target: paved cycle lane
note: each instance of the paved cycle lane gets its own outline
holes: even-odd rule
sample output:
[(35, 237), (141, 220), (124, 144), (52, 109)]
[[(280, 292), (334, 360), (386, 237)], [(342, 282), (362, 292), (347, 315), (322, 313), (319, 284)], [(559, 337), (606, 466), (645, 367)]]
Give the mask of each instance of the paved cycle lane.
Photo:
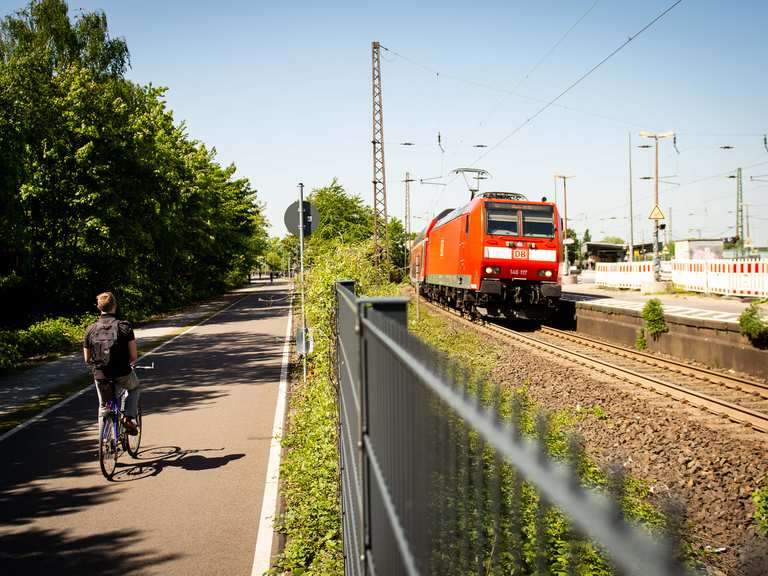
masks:
[(0, 571), (4, 574), (35, 574), (52, 571), (61, 574), (251, 574), (262, 503), (290, 309), (288, 285), (251, 285), (230, 307), (164, 345), (145, 360), (155, 362), (155, 369), (138, 373), (143, 383), (144, 434), (138, 461), (123, 453), (112, 483), (101, 477), (96, 450), (96, 393), (89, 391), (0, 443)]

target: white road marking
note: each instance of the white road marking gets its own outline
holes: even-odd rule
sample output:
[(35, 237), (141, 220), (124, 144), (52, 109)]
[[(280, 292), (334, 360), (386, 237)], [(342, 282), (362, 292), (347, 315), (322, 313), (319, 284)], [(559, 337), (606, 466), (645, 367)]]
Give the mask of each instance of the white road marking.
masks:
[(290, 341), (292, 333), (292, 307), (290, 307), (282, 356), (282, 363), (280, 381), (271, 442), (264, 490), (252, 568), (250, 576), (261, 576), (271, 568), (271, 554), (274, 534), (273, 527), (273, 519), (277, 512), (277, 506), (283, 423), (286, 407), (288, 372), (290, 356)]
[[(6, 432), (0, 436), (0, 442), (3, 441), (32, 424), (44, 418), (49, 414), (62, 407), (91, 389), (92, 387), (88, 386), (79, 391), (30, 419)], [(198, 323), (189, 327), (178, 335), (162, 343), (150, 351), (142, 355), (137, 362), (137, 365), (143, 359), (148, 357), (163, 347), (189, 332), (195, 328), (205, 323), (224, 312), (250, 295), (248, 294), (231, 303), (231, 304), (209, 316)]]

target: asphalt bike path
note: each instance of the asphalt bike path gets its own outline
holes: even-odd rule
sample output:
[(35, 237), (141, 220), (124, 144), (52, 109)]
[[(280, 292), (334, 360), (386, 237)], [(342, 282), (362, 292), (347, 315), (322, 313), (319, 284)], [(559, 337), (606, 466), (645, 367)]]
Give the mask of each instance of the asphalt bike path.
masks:
[(248, 287), (230, 307), (166, 343), (143, 361), (155, 363), (155, 370), (138, 372), (143, 384), (144, 433), (138, 461), (122, 453), (113, 482), (101, 476), (97, 454), (96, 392), (91, 390), (0, 442), (0, 574), (126, 574), (169, 575), (252, 574), (268, 464), (283, 364), (290, 311), (289, 284), (262, 285)]

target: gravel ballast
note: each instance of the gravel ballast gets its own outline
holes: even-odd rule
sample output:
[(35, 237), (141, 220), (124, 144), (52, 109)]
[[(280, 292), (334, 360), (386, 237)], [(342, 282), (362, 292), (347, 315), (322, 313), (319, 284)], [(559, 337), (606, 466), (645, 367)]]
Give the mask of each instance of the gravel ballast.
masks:
[[(549, 410), (583, 410), (585, 414), (575, 426), (585, 440), (587, 451), (604, 469), (621, 464), (628, 473), (647, 482), (651, 488), (651, 501), (661, 507), (673, 500), (684, 508), (685, 538), (705, 559), (713, 574), (754, 576), (768, 574), (768, 538), (759, 534), (753, 518), (755, 509), (751, 496), (755, 489), (768, 482), (768, 436), (635, 386), (569, 363), (550, 354), (507, 342), (476, 329), (479, 336), (500, 349), (502, 359), (492, 371), (491, 378), (505, 386), (516, 387), (527, 384), (529, 396), (542, 408)], [(600, 407), (601, 418), (594, 417), (595, 407)], [(449, 322), (465, 327), (449, 317)]]

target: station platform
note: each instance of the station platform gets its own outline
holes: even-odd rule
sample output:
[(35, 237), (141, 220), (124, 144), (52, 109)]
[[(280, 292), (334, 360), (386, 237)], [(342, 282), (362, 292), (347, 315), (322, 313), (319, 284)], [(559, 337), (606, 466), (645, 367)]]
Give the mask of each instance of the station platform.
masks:
[[(571, 328), (580, 333), (629, 347), (636, 347), (638, 335), (644, 331), (645, 323), (641, 312), (649, 299), (658, 298), (662, 303), (667, 329), (663, 336), (646, 339), (647, 352), (660, 353), (684, 361), (695, 361), (711, 368), (736, 372), (753, 377), (768, 379), (768, 350), (756, 347), (741, 332), (739, 317), (754, 299), (737, 297), (684, 293), (641, 294), (638, 290), (599, 287), (589, 281), (563, 285), (562, 301), (572, 306), (573, 324)], [(570, 317), (569, 307), (565, 306), (566, 315)]]
[(710, 320), (729, 323), (737, 325), (740, 314), (748, 307), (751, 300), (745, 298), (685, 293), (677, 294), (641, 294), (638, 290), (603, 288), (589, 282), (573, 284), (563, 284), (562, 299), (571, 302), (587, 302), (591, 305), (614, 309), (641, 311), (647, 301), (653, 298), (659, 299), (663, 304), (665, 315), (701, 320)]

